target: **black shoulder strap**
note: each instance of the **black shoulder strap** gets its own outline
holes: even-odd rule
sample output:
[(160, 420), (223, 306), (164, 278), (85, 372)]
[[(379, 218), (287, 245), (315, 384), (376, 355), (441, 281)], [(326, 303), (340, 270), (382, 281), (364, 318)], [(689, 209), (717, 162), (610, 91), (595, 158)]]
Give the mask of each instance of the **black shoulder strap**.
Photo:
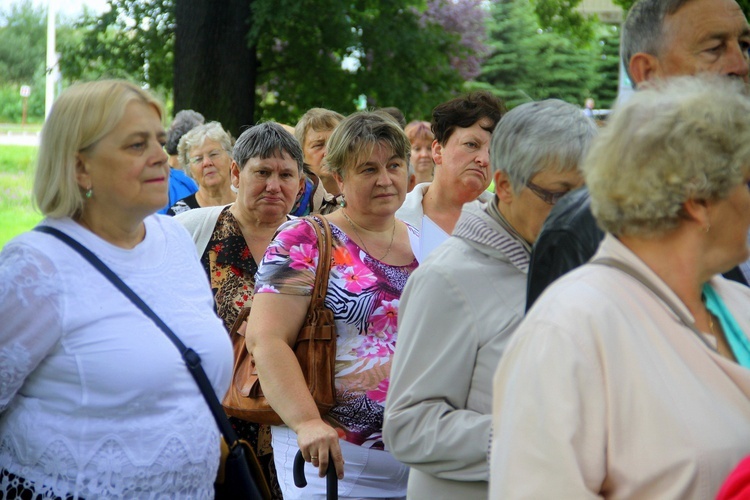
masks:
[(48, 226), (37, 226), (33, 230), (54, 236), (75, 250), (100, 272), (165, 333), (172, 343), (176, 346), (203, 395), (223, 436), (230, 449), (238, 443), (238, 437), (230, 424), (201, 364), (201, 359), (195, 351), (187, 347), (146, 303), (105, 264), (98, 257), (76, 240), (61, 231)]

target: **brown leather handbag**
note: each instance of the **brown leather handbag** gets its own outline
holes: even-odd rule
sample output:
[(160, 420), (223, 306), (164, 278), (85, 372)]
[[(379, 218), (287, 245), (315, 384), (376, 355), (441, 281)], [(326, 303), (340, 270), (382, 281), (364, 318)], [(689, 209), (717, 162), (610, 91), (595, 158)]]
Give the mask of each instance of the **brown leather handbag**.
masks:
[[(310, 304), (305, 321), (294, 344), (293, 349), (301, 368), (311, 394), (322, 416), (328, 413), (335, 403), (335, 388), (334, 383), (336, 348), (336, 332), (333, 312), (324, 305), (330, 272), (332, 237), (328, 221), (323, 217), (305, 217), (316, 230), (319, 254), (315, 281)], [(233, 343), (235, 361), (232, 382), (222, 404), (227, 414), (248, 421), (263, 424), (280, 425), (284, 422), (268, 403), (261, 388), (254, 361), (246, 348), (244, 333), (239, 333), (239, 327), (247, 318), (250, 308), (244, 307), (240, 313), (232, 328), (230, 335)]]

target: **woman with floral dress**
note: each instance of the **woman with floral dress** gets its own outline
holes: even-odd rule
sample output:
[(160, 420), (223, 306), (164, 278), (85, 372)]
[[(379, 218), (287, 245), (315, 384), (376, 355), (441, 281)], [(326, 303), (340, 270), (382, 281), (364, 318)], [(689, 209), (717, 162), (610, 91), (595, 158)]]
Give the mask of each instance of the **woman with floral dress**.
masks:
[[(337, 331), (336, 375), (336, 405), (325, 417), (321, 416), (309, 392), (291, 347), (305, 318), (314, 282), (318, 256), (316, 234), (310, 222), (298, 219), (285, 224), (269, 246), (258, 271), (253, 308), (248, 320), (247, 345), (254, 358), (264, 393), (286, 425), (271, 428), (276, 468), (285, 498), (316, 498), (325, 494), (325, 481), (313, 477), (317, 471), (322, 478), (330, 459), (334, 464), (339, 477), (339, 495), (343, 498), (396, 498), (405, 496), (408, 470), (386, 451), (382, 439), (382, 424), (392, 356), (396, 345), (399, 298), (407, 279), (417, 266), (409, 241), (415, 230), (394, 217), (406, 194), (409, 145), (407, 137), (396, 123), (381, 114), (362, 112), (348, 117), (338, 126), (329, 139), (326, 161), (345, 198), (343, 208), (327, 216), (332, 230), (332, 259), (326, 304), (334, 313)], [(293, 487), (292, 462), (298, 447), (308, 464), (308, 486), (303, 491)]]

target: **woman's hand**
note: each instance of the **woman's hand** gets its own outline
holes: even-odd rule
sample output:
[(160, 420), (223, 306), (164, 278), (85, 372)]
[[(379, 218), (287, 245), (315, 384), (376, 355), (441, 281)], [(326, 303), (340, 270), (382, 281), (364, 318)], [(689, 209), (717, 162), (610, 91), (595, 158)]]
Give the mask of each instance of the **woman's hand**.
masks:
[(298, 445), (306, 461), (319, 468), (319, 477), (325, 477), (328, 467), (329, 461), (333, 460), (338, 479), (344, 479), (344, 461), (339, 442), (339, 435), (337, 430), (319, 418), (305, 421), (298, 424), (296, 429)]
[(301, 296), (264, 293), (256, 294), (247, 324), (246, 346), (255, 360), (259, 378), (268, 401), (285, 423), (297, 434), (298, 444), (305, 460), (318, 467), (321, 478), (325, 476), (329, 462), (333, 460), (337, 475), (341, 480), (344, 472), (344, 463), (337, 430), (322, 420), (318, 409), (312, 397), (292, 348), (306, 314), (310, 301), (310, 296)]

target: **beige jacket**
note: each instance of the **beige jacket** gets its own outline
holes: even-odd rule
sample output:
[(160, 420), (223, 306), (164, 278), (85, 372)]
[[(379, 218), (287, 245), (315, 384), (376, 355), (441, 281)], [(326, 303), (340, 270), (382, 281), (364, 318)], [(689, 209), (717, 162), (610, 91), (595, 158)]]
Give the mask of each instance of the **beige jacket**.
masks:
[[(491, 453), (490, 499), (603, 498), (713, 499), (723, 481), (739, 460), (750, 453), (750, 371), (714, 353), (643, 285), (617, 269), (589, 264), (566, 275), (546, 290), (521, 324), (504, 355), (494, 379), (493, 434)], [(716, 276), (711, 282), (745, 333), (750, 331), (750, 289)], [(608, 234), (596, 255), (612, 257), (636, 268), (691, 316), (676, 296), (648, 267), (614, 237)]]
[(492, 377), (504, 349), (524, 313), (529, 253), (476, 203), (465, 204), (453, 235), (431, 254), (430, 258), (414, 272), (408, 281), (400, 302), (399, 336), (391, 370), (383, 433), (387, 449), (400, 461), (411, 466), (407, 491), (409, 499), (486, 500), (488, 489), (489, 466), (487, 460), (491, 421)]

